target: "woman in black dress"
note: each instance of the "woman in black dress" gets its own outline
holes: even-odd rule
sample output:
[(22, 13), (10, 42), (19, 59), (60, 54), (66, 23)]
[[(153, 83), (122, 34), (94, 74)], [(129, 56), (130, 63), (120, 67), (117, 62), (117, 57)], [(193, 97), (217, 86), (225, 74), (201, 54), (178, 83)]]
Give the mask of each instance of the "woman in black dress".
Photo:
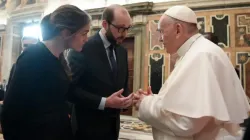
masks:
[(68, 74), (67, 66), (63, 65), (65, 61), (60, 60), (62, 52), (66, 49), (71, 48), (81, 52), (83, 44), (87, 41), (87, 33), (89, 32), (90, 24), (90, 18), (87, 13), (72, 5), (65, 5), (58, 8), (52, 13), (44, 17), (41, 22), (41, 26), (43, 41), (31, 46), (24, 51), (17, 60), (10, 84), (4, 102), (1, 123), (2, 123), (3, 133), (5, 140), (73, 140), (70, 124), (70, 120), (68, 116), (67, 93), (69, 92), (70, 82), (70, 78)]

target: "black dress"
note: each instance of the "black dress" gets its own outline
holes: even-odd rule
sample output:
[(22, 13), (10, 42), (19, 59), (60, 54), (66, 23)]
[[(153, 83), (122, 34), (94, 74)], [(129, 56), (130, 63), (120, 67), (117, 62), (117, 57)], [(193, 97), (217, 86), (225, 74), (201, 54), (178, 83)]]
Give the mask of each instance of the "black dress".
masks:
[(65, 71), (58, 58), (56, 58), (40, 41), (39, 43), (26, 49), (17, 60), (15, 67), (7, 92), (7, 96), (5, 97), (1, 121), (5, 140), (72, 140), (72, 133), (70, 125), (70, 120), (68, 116), (68, 107), (66, 101), (66, 94), (68, 93), (70, 81)]

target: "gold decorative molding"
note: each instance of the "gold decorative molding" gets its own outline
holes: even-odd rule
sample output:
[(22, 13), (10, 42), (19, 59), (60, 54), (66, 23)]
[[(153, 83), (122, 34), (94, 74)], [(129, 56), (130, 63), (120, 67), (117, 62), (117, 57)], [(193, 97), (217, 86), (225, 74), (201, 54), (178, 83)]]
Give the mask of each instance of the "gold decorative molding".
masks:
[(244, 7), (250, 6), (250, 1), (248, 0), (184, 0), (186, 1), (182, 0), (184, 1), (176, 1), (168, 2), (154, 3), (154, 5), (152, 11), (152, 12), (156, 13), (163, 12), (169, 8), (170, 7), (177, 5), (186, 5), (195, 10), (203, 10), (214, 9), (214, 8), (218, 9), (234, 7)]
[[(146, 14), (151, 13), (154, 3), (152, 2), (143, 2), (139, 3), (136, 3), (123, 5), (129, 12), (132, 15), (142, 14)], [(105, 7), (101, 7), (103, 8), (98, 8), (85, 10), (93, 17), (97, 17), (95, 16), (99, 17), (101, 16), (103, 11)]]
[[(147, 16), (145, 15), (136, 15), (132, 17), (132, 20), (133, 26), (138, 25), (145, 25), (145, 24), (147, 21)], [(92, 29), (96, 29), (97, 27), (97, 29), (102, 27), (102, 20), (100, 19), (93, 19), (92, 22), (91, 27), (92, 25)]]
[(147, 22), (147, 16), (145, 15), (136, 15), (132, 17), (133, 25), (137, 25), (144, 24)]
[[(153, 6), (153, 2), (140, 2), (142, 3), (137, 3), (124, 5), (124, 6), (129, 12), (132, 18), (133, 25), (145, 25), (145, 24), (147, 21), (147, 14), (150, 14), (152, 11)], [(98, 8), (86, 10), (88, 13), (92, 18), (92, 29), (100, 29), (101, 27), (102, 22), (101, 18), (103, 11), (105, 7), (101, 7), (103, 8)]]

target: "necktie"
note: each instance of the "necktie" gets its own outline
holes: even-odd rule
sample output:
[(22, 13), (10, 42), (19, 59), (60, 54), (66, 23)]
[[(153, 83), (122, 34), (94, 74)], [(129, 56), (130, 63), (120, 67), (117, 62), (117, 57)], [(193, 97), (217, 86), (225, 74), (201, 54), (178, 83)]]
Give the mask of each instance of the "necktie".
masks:
[(116, 77), (117, 73), (117, 64), (113, 54), (114, 48), (113, 44), (112, 46), (111, 44), (109, 47), (109, 57), (111, 65), (111, 68), (113, 73), (114, 79)]

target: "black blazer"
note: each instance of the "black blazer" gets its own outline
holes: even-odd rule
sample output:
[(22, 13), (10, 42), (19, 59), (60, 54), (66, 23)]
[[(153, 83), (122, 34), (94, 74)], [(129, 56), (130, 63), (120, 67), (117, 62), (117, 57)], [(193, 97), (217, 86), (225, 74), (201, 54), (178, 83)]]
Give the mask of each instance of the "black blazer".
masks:
[[(82, 52), (77, 52), (73, 50), (69, 51), (67, 59), (73, 75), (72, 76), (73, 82), (79, 89), (77, 90), (83, 90), (80, 92), (74, 92), (76, 98), (81, 98), (80, 102), (75, 102), (76, 116), (78, 123), (78, 129), (84, 129), (87, 127), (89, 131), (92, 127), (98, 132), (108, 128), (107, 124), (98, 123), (98, 129), (94, 126), (97, 119), (101, 122), (107, 121), (101, 119), (108, 118), (115, 118), (116, 121), (112, 122), (118, 127), (120, 111), (119, 109), (106, 108), (103, 110), (98, 109), (102, 97), (107, 97), (119, 90), (123, 88), (124, 90), (123, 96), (128, 96), (128, 90), (127, 86), (128, 80), (128, 71), (127, 52), (125, 48), (121, 46), (117, 46), (115, 50), (118, 70), (117, 77), (112, 79), (112, 73), (107, 54), (99, 33), (98, 33), (91, 38), (84, 46)], [(88, 126), (88, 122), (92, 122), (90, 127)], [(115, 128), (116, 133), (119, 128)], [(95, 139), (92, 137), (93, 140)]]
[(60, 62), (40, 41), (39, 43), (26, 49), (19, 57), (14, 67), (15, 70), (12, 73), (11, 79), (9, 82), (6, 96), (4, 102), (1, 123), (5, 140), (24, 140), (22, 139), (31, 140), (71, 140), (73, 135), (72, 134), (70, 124), (70, 120), (68, 116), (68, 107), (66, 102), (66, 98), (70, 85), (70, 81)]

